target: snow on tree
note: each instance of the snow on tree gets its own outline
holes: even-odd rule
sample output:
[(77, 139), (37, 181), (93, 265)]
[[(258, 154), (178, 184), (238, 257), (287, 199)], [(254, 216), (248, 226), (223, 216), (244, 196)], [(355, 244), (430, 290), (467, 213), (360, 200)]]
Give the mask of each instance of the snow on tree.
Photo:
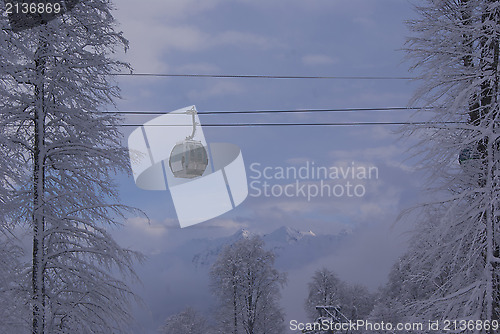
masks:
[(207, 320), (201, 315), (197, 311), (190, 307), (181, 312), (173, 315), (167, 318), (164, 325), (159, 331), (160, 334), (191, 334), (210, 333), (211, 330)]
[(22, 298), (27, 294), (20, 293), (18, 283), (22, 278), (23, 273), (20, 259), (22, 255), (22, 250), (16, 245), (13, 242), (9, 236), (3, 235), (0, 239), (0, 305), (3, 305), (0, 309), (0, 333), (23, 333), (29, 331), (30, 323), (27, 319), (29, 318), (30, 312), (29, 308), (26, 304), (26, 298)]
[(279, 334), (284, 332), (284, 316), (278, 304), (280, 289), (285, 283), (285, 275), (274, 268), (274, 256), (273, 252), (265, 250), (263, 240), (258, 236), (253, 236), (248, 238), (244, 238), (225, 248), (218, 257), (211, 269), (210, 274), (213, 292), (219, 298), (220, 306), (217, 316), (219, 320), (218, 330), (222, 333), (229, 334)]
[(353, 285), (348, 285), (344, 293), (343, 303), (341, 310), (344, 315), (351, 320), (366, 319), (373, 309), (375, 304), (376, 299), (376, 295), (368, 290), (368, 288), (360, 284), (355, 284)]
[(333, 272), (325, 268), (316, 271), (312, 277), (312, 281), (308, 284), (309, 290), (308, 296), (305, 303), (305, 308), (307, 313), (312, 320), (315, 320), (318, 316), (317, 306), (341, 306), (342, 301), (345, 288), (345, 283), (338, 278)]
[(375, 303), (375, 296), (365, 287), (358, 284), (350, 285), (339, 279), (334, 272), (326, 268), (323, 268), (316, 271), (308, 285), (309, 289), (308, 296), (305, 302), (305, 309), (311, 320), (317, 320), (319, 313), (316, 306), (331, 306), (338, 307), (339, 311), (350, 320), (365, 319), (372, 310)]
[[(499, 86), (500, 0), (427, 0), (425, 5), (417, 8), (420, 18), (409, 23), (414, 35), (408, 42), (409, 56), (413, 59), (424, 83), (413, 101), (428, 108), (434, 108), (435, 115), (430, 123), (408, 126), (407, 133), (418, 138), (422, 165), (429, 173), (429, 201), (421, 207), (423, 213), (431, 213), (431, 221), (423, 223), (415, 234), (405, 267), (407, 280), (433, 287), (431, 291), (411, 302), (405, 303), (405, 315), (407, 319), (433, 320), (437, 319), (498, 320), (500, 315), (499, 300), (499, 246), (500, 242), (499, 219), (499, 107)], [(478, 328), (475, 333), (493, 332), (486, 328)], [(422, 214), (422, 220), (428, 218)]]
[[(412, 271), (413, 260), (409, 252), (398, 260), (393, 266), (389, 274), (389, 279), (386, 285), (380, 288), (378, 295), (379, 297), (373, 309), (368, 318), (372, 322), (382, 322), (394, 324), (404, 322), (408, 306), (415, 302), (429, 297), (432, 293), (436, 286), (429, 281), (424, 267), (421, 267), (419, 272)], [(412, 250), (411, 255), (417, 254)]]
[(104, 112), (120, 94), (116, 85), (110, 82), (109, 74), (124, 68), (124, 64), (109, 57), (116, 47), (127, 47), (127, 42), (116, 29), (109, 0), (88, 0), (80, 3), (67, 13), (49, 22), (33, 28), (15, 32), (8, 28), (8, 19), (3, 15), (1, 19), (0, 44), (1, 65), (0, 70), (0, 150), (2, 154), (1, 199), (4, 205), (2, 216), (5, 224), (28, 223), (33, 233), (33, 255), (31, 269), (22, 283), (31, 287), (28, 303), (32, 306), (32, 333), (114, 333), (128, 330), (127, 323), (131, 318), (128, 312), (128, 300), (133, 294), (118, 274), (133, 274), (132, 264), (135, 254), (119, 246), (111, 237), (106, 228), (121, 223), (127, 208), (119, 204), (112, 174), (127, 169), (127, 153), (122, 146), (118, 127), (120, 120), (115, 114)]

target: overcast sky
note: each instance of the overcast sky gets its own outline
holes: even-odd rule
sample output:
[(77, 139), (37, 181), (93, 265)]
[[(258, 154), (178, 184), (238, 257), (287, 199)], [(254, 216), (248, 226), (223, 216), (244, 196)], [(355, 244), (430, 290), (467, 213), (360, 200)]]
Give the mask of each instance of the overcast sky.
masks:
[[(409, 35), (404, 22), (414, 16), (411, 3), (405, 0), (202, 0), (116, 0), (116, 17), (130, 44), (130, 50), (123, 56), (138, 73), (310, 76), (352, 76), (409, 77), (410, 63), (403, 61), (405, 37)], [(367, 191), (363, 197), (318, 198), (250, 197), (236, 209), (210, 221), (185, 229), (180, 229), (169, 193), (139, 190), (130, 176), (118, 176), (123, 201), (145, 211), (152, 219), (150, 226), (141, 218), (132, 219), (115, 235), (123, 244), (150, 253), (160, 252), (193, 238), (213, 238), (229, 235), (242, 228), (258, 233), (268, 233), (282, 226), (331, 235), (346, 229), (354, 234), (356, 242), (321, 264), (333, 267), (340, 277), (352, 283), (362, 283), (373, 289), (384, 283), (390, 266), (404, 250), (406, 222), (392, 227), (398, 214), (419, 201), (422, 178), (414, 170), (415, 162), (405, 153), (413, 141), (398, 140), (397, 126), (375, 126), (203, 128), (207, 142), (232, 142), (241, 148), (249, 176), (251, 163), (274, 167), (302, 166), (313, 161), (316, 166), (373, 166), (379, 169), (378, 178), (361, 182)], [(196, 104), (198, 111), (223, 111), (406, 107), (418, 84), (408, 80), (246, 79), (119, 77), (124, 100), (118, 101), (118, 110), (169, 111)], [(236, 122), (337, 122), (408, 121), (413, 113), (405, 111), (372, 111), (344, 113), (200, 116), (202, 124)], [(127, 123), (141, 124), (151, 117), (129, 117)], [(133, 128), (124, 128), (125, 139)], [(292, 278), (292, 284), (300, 284)]]

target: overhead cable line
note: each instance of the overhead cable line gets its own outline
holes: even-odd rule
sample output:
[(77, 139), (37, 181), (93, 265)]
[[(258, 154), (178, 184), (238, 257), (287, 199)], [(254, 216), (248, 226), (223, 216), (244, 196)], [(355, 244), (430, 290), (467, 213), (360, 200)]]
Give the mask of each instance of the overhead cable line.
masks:
[[(384, 125), (435, 125), (458, 124), (467, 124), (467, 122), (336, 122), (334, 123), (240, 123), (210, 124), (203, 124), (202, 127), (251, 127), (274, 126), (361, 126)], [(157, 124), (123, 124), (118, 126), (127, 127), (139, 127), (143, 126), (150, 127), (169, 127), (188, 126), (192, 125), (179, 125)]]
[(340, 80), (411, 80), (416, 79), (415, 77), (393, 76), (292, 76), (270, 75), (248, 75), (242, 74), (236, 75), (214, 74), (180, 74), (158, 73), (112, 73), (113, 76), (136, 77), (172, 77), (195, 78), (209, 78), (250, 79), (317, 79)]
[[(353, 112), (376, 111), (401, 111), (424, 110), (431, 110), (437, 108), (435, 107), (383, 107), (381, 108), (346, 108), (324, 109), (301, 109), (279, 110), (253, 110), (231, 111), (198, 111), (198, 115), (212, 115), (235, 114), (263, 114), (286, 113), (318, 113), (325, 112), (323, 113), (332, 112)], [(168, 113), (163, 111), (109, 111), (110, 113), (130, 115), (162, 115)]]
[[(296, 126), (363, 126), (386, 125), (437, 125), (460, 124), (469, 124), (468, 122), (450, 121), (446, 121), (438, 122), (434, 121), (408, 122), (385, 122), (382, 121), (378, 122), (334, 122), (312, 123), (220, 123), (202, 124), (203, 127), (260, 127), (283, 126), (287, 127)], [(124, 123), (126, 124), (106, 125), (108, 127), (143, 127), (141, 126), (150, 127), (190, 127), (193, 125), (167, 124), (144, 124)], [(14, 127), (31, 127), (33, 125), (23, 124), (21, 125), (11, 125)]]

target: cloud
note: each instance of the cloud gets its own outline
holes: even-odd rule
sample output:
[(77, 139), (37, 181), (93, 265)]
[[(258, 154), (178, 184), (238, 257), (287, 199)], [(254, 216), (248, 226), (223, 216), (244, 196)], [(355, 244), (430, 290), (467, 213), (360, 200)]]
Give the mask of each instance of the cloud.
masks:
[[(263, 225), (273, 221), (273, 226), (289, 226), (297, 228), (319, 230), (334, 233), (347, 228), (369, 224), (374, 220), (389, 220), (393, 222), (400, 210), (400, 201), (403, 191), (401, 187), (379, 180), (372, 180), (363, 184), (365, 191), (365, 197), (352, 197), (344, 196), (338, 197), (325, 195), (313, 197), (308, 201), (305, 197), (289, 198), (284, 196), (278, 197), (262, 197), (248, 199), (247, 208), (252, 210), (253, 216), (249, 225), (253, 228), (261, 229)], [(307, 183), (303, 182), (301, 184), (309, 184), (321, 187), (318, 183), (311, 182)], [(356, 180), (355, 184), (362, 184)], [(340, 181), (339, 185), (345, 185)]]
[[(415, 198), (419, 188), (420, 179), (410, 164), (406, 165), (401, 162), (405, 150), (403, 146), (393, 144), (375, 147), (332, 150), (324, 154), (325, 160), (320, 164), (317, 159), (315, 167), (331, 166), (347, 168), (351, 167), (353, 162), (355, 167), (376, 167), (378, 171), (378, 176), (373, 169), (371, 179), (326, 180), (321, 184), (320, 180), (298, 180), (300, 185), (304, 185), (306, 195), (298, 194), (292, 197), (272, 194), (272, 187), (276, 185), (282, 189), (285, 184), (292, 184), (292, 193), (296, 190), (295, 179), (280, 180), (250, 179), (250, 182), (257, 181), (261, 183), (251, 184), (249, 189), (250, 195), (246, 202), (245, 207), (250, 213), (251, 220), (249, 224), (252, 228), (263, 229), (272, 222), (272, 226), (279, 226), (284, 225), (296, 228), (326, 231), (332, 233), (346, 228), (369, 225), (375, 222), (385, 221), (394, 222), (401, 210), (416, 203)], [(315, 159), (299, 156), (286, 161), (291, 166), (300, 167)], [(351, 185), (351, 194), (355, 186), (364, 189), (364, 194), (360, 197), (353, 196), (349, 197), (347, 193), (347, 180)], [(343, 195), (332, 194), (330, 189), (336, 186), (341, 186), (345, 190)], [(268, 198), (264, 195), (263, 181), (267, 181)], [(322, 189), (326, 189), (323, 195), (319, 194), (315, 196), (316, 189)], [(309, 184), (313, 194), (308, 201), (307, 194)]]
[[(308, 272), (310, 277), (315, 270), (324, 267), (331, 269), (343, 280), (351, 284), (362, 284), (374, 291), (387, 281), (387, 275), (395, 261), (402, 255), (407, 248), (407, 242), (408, 236), (406, 232), (411, 228), (411, 225), (399, 225), (396, 229), (389, 220), (385, 222), (378, 222), (369, 226), (364, 226), (353, 231), (350, 243), (340, 248), (338, 252), (313, 263), (307, 268), (300, 268), (304, 272)], [(302, 288), (305, 292), (306, 288)]]
[(404, 158), (407, 153), (407, 148), (394, 144), (383, 146), (356, 149), (352, 150), (333, 150), (327, 153), (327, 156), (331, 158), (336, 164), (349, 165), (352, 161), (356, 161), (357, 166), (361, 162), (371, 162), (371, 165), (381, 163), (385, 165), (401, 169), (405, 171), (414, 171), (413, 167), (407, 164), (403, 163)]
[(129, 61), (136, 72), (156, 73), (160, 73), (168, 71), (170, 67), (164, 59), (165, 54), (171, 51), (176, 51), (189, 52), (198, 51), (206, 47), (206, 41), (210, 38), (207, 34), (192, 26), (165, 26), (164, 24), (155, 22), (142, 22), (133, 20), (128, 22), (124, 34), (129, 40), (130, 44), (130, 48), (127, 54), (123, 55), (124, 60)]
[(165, 53), (172, 50), (195, 51), (204, 47), (207, 36), (204, 32), (191, 25), (186, 25), (185, 23), (173, 24), (174, 22), (194, 13), (210, 9), (220, 1), (212, 0), (189, 0), (175, 1), (150, 0), (145, 3), (129, 0), (121, 0), (116, 3), (117, 10), (114, 14), (118, 22), (123, 23), (118, 27), (124, 31), (124, 36), (130, 41), (130, 50), (122, 58), (130, 63), (137, 72), (147, 72), (151, 73), (168, 71), (169, 67), (163, 59)]
[[(280, 45), (267, 37), (246, 32), (232, 31), (224, 31), (220, 33), (208, 33), (202, 29), (193, 25), (185, 25), (169, 26), (162, 23), (154, 22), (143, 22), (132, 20), (127, 23), (124, 33), (130, 44), (130, 48), (127, 53), (121, 55), (124, 60), (130, 63), (136, 72), (157, 73), (167, 72), (170, 68), (165, 59), (167, 54), (174, 52), (184, 52), (189, 53), (198, 52), (224, 46), (259, 49), (268, 49)], [(214, 65), (207, 63), (197, 63), (197, 70), (203, 64), (202, 71), (207, 72), (207, 69), (215, 72), (218, 68)], [(189, 65), (182, 65), (175, 70), (182, 73), (181, 68)]]
[(190, 63), (182, 65), (177, 67), (177, 71), (179, 71), (179, 73), (200, 74), (207, 74), (218, 73), (221, 69), (217, 66), (209, 63), (203, 62), (200, 62), (196, 63)]
[(266, 49), (277, 46), (278, 43), (265, 36), (247, 32), (233, 31), (225, 31), (221, 33), (214, 36), (212, 44), (215, 45), (234, 45), (242, 47), (256, 47), (260, 49)]
[(125, 227), (127, 228), (146, 235), (152, 237), (161, 237), (165, 235), (167, 231), (166, 225), (153, 221), (148, 221), (147, 218), (139, 217), (135, 217), (127, 220)]
[(305, 65), (309, 66), (313, 66), (330, 65), (338, 63), (338, 59), (330, 57), (330, 56), (322, 54), (309, 54), (302, 57), (302, 61)]
[(200, 228), (222, 228), (230, 230), (236, 231), (240, 229), (245, 228), (249, 225), (248, 224), (244, 222), (240, 222), (233, 219), (227, 218), (216, 218), (206, 222), (205, 222), (199, 225)]
[(130, 48), (127, 54), (120, 56), (124, 60), (130, 62), (136, 72), (160, 73), (169, 71), (170, 67), (166, 55), (173, 52), (186, 52), (190, 53), (225, 46), (249, 48), (266, 49), (278, 46), (278, 42), (271, 39), (265, 35), (260, 35), (252, 32), (227, 29), (221, 31), (209, 30), (201, 26), (195, 16), (213, 9), (223, 0), (150, 0), (144, 3), (130, 0), (121, 0), (116, 2), (117, 10), (114, 14), (120, 24), (119, 29), (123, 29), (124, 35), (130, 42)]
[(168, 236), (169, 228), (177, 228), (178, 224), (176, 220), (167, 218), (163, 221), (149, 220), (144, 217), (133, 217), (128, 219), (122, 227), (111, 232), (121, 246), (148, 254), (158, 253), (164, 250), (166, 246), (164, 242)]
[(190, 99), (199, 101), (202, 100), (215, 97), (219, 97), (231, 95), (237, 95), (241, 94), (245, 91), (242, 86), (233, 82), (227, 81), (221, 81), (214, 84), (205, 87), (205, 88), (197, 90), (192, 90), (187, 93), (188, 98)]
[(223, 0), (171, 0), (167, 1), (163, 0), (149, 0), (145, 2), (138, 2), (135, 0), (115, 0), (116, 7), (121, 11), (126, 13), (130, 17), (149, 22), (152, 19), (162, 21), (183, 21), (187, 17), (212, 9), (218, 5)]
[(200, 51), (208, 46), (210, 38), (209, 34), (192, 25), (181, 25), (177, 26), (162, 26), (163, 33), (160, 39), (155, 42), (162, 45), (166, 51)]
[(165, 51), (194, 52), (228, 45), (232, 47), (236, 46), (241, 47), (249, 47), (263, 49), (267, 49), (278, 45), (271, 39), (262, 35), (246, 32), (231, 30), (210, 33), (203, 29), (194, 25), (181, 25), (169, 26), (163, 25), (158, 28), (161, 32), (160, 37), (155, 42), (162, 45)]
[(148, 25), (146, 25), (142, 22), (131, 19), (127, 23), (126, 27), (124, 29), (124, 35), (129, 41), (129, 45), (130, 47), (126, 54), (121, 54), (121, 59), (130, 63), (132, 67), (136, 72), (159, 73), (168, 71), (169, 67), (162, 59), (162, 55), (165, 50), (165, 46), (159, 42), (162, 38), (167, 33), (162, 26), (156, 23), (152, 22)]

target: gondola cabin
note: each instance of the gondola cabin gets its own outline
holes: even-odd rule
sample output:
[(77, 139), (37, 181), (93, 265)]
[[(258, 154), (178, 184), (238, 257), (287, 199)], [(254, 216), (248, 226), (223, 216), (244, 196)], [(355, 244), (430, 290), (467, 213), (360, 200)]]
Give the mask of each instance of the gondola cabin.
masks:
[(175, 178), (194, 178), (203, 175), (208, 165), (208, 157), (206, 149), (200, 141), (192, 140), (188, 139), (176, 144), (173, 148), (170, 155), (169, 166)]

